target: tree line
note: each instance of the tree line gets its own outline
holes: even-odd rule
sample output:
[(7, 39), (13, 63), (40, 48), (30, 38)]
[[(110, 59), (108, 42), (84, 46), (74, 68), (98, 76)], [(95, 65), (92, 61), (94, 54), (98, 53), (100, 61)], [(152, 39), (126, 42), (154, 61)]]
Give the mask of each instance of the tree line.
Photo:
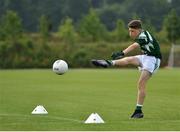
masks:
[[(41, 15), (39, 19), (38, 32), (32, 33), (27, 32), (24, 28), (22, 19), (17, 12), (13, 11), (6, 11), (4, 15), (0, 18), (0, 68), (49, 68), (56, 59), (66, 59), (71, 67), (90, 67), (92, 66), (89, 61), (93, 58), (107, 58), (111, 53), (111, 52), (128, 46), (123, 44), (124, 43), (126, 44), (129, 40), (127, 28), (125, 22), (121, 19), (117, 19), (115, 28), (109, 31), (106, 26), (101, 20), (97, 10), (91, 8), (86, 15), (84, 15), (77, 25), (77, 22), (76, 25), (71, 17), (65, 17), (59, 24), (56, 32), (52, 32), (52, 24), (49, 17), (45, 15)], [(164, 19), (162, 28), (158, 33), (149, 21), (144, 24), (144, 28), (150, 30), (158, 39), (162, 43), (167, 43), (179, 41), (180, 37), (178, 34), (180, 33), (180, 19), (178, 15), (175, 10), (171, 10)], [(165, 66), (168, 54), (166, 47), (164, 51), (163, 50), (165, 60), (163, 64)], [(137, 16), (133, 17), (137, 19), (142, 19)]]
[(52, 31), (56, 32), (60, 22), (67, 17), (70, 17), (73, 21), (75, 25), (79, 23), (83, 16), (88, 14), (89, 10), (92, 8), (96, 10), (99, 16), (101, 21), (105, 24), (108, 30), (113, 30), (116, 26), (116, 20), (121, 19), (126, 23), (133, 17), (138, 16), (144, 20), (154, 25), (155, 29), (160, 31), (163, 24), (163, 20), (170, 10), (173, 9), (180, 15), (180, 0), (147, 0), (149, 1), (141, 0), (1, 0), (0, 3), (0, 18), (5, 14), (7, 10), (12, 10), (16, 12), (22, 18), (22, 22), (24, 27), (26, 31), (31, 32), (37, 32), (38, 30), (39, 18), (43, 15), (47, 15), (50, 20), (52, 24)]

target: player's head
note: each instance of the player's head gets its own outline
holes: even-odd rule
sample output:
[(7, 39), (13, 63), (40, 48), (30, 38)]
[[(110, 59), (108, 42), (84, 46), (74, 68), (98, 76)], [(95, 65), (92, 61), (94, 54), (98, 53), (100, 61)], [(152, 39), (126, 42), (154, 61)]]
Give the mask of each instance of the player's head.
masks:
[(129, 33), (130, 37), (134, 39), (139, 35), (142, 29), (142, 24), (140, 20), (133, 20), (128, 23)]

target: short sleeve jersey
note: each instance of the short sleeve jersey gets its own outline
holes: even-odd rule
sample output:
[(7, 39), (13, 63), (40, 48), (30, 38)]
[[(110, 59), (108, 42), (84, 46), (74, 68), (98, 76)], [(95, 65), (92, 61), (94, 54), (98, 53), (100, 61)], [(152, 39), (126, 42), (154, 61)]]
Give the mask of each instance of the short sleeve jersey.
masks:
[(162, 57), (159, 44), (153, 36), (147, 31), (142, 31), (139, 35), (135, 40), (135, 42), (137, 42), (140, 46), (141, 49), (143, 53), (149, 56), (153, 56), (157, 58), (162, 59)]

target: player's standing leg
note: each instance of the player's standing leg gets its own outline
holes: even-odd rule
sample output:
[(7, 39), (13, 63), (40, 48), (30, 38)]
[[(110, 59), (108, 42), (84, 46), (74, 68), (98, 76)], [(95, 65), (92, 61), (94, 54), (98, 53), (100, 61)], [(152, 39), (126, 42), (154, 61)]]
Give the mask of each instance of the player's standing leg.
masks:
[(151, 73), (149, 71), (143, 70), (140, 76), (138, 83), (138, 93), (137, 104), (142, 104), (143, 106), (145, 95), (146, 97), (146, 91), (145, 90), (147, 81), (150, 79), (151, 75)]
[(135, 111), (132, 115), (131, 118), (143, 118), (144, 115), (143, 114), (142, 109), (144, 101), (146, 94), (146, 86), (147, 82), (150, 78), (151, 77), (151, 73), (149, 71), (143, 70), (141, 73), (138, 83), (138, 90), (137, 99), (137, 103)]

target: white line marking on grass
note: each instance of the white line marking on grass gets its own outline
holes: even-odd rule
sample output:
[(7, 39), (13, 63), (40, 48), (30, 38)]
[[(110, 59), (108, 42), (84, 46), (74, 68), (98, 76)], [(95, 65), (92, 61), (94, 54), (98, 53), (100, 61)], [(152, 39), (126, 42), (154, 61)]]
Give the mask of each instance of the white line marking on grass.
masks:
[(12, 117), (10, 116), (19, 117), (29, 117), (27, 118), (32, 117), (40, 117), (52, 119), (57, 120), (63, 120), (70, 121), (74, 122), (83, 123), (83, 121), (75, 119), (68, 118), (56, 116), (52, 116), (46, 115), (45, 116), (39, 115), (29, 115), (15, 114), (7, 114), (3, 113), (5, 114), (0, 114), (0, 116), (8, 116)]
[(61, 117), (49, 116), (47, 116), (48, 118), (60, 120), (66, 120), (76, 122), (83, 123), (83, 121), (69, 118)]

